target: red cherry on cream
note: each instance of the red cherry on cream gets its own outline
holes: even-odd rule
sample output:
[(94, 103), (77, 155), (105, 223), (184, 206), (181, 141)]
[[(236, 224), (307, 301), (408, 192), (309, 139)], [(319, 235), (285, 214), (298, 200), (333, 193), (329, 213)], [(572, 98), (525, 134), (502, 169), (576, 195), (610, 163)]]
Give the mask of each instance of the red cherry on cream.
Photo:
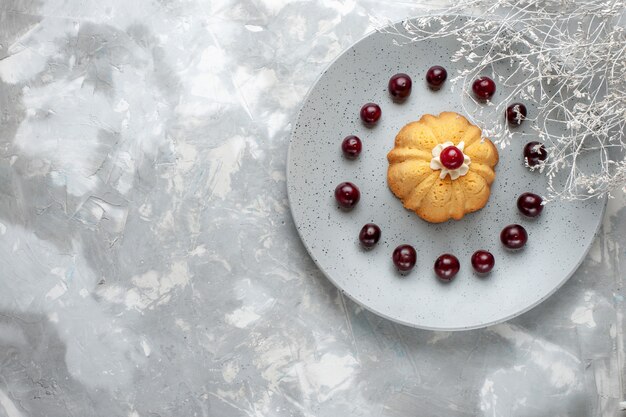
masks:
[(443, 166), (447, 168), (452, 170), (461, 167), (464, 161), (464, 156), (461, 150), (454, 146), (448, 146), (441, 151), (440, 156), (440, 160)]

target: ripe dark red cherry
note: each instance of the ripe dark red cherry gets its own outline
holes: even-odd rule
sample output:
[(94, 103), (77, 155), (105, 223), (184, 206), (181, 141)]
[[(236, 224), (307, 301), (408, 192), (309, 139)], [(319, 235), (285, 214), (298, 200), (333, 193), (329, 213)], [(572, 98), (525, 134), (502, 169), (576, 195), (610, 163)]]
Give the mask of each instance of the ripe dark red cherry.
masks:
[(542, 199), (540, 196), (532, 193), (527, 192), (520, 195), (517, 201), (517, 206), (520, 212), (525, 216), (533, 218), (539, 216), (543, 210)]
[(346, 209), (350, 209), (354, 207), (359, 202), (360, 198), (360, 192), (357, 186), (352, 183), (348, 182), (343, 182), (338, 185), (335, 190), (335, 197), (337, 202), (342, 208)]
[(393, 252), (392, 259), (394, 264), (399, 271), (405, 272), (411, 270), (415, 266), (416, 260), (416, 252), (414, 248), (410, 245), (405, 244), (397, 247)]
[(381, 229), (377, 225), (372, 223), (368, 223), (363, 226), (359, 234), (359, 239), (362, 245), (367, 248), (370, 248), (376, 245), (380, 239), (381, 235)]
[(522, 248), (526, 244), (528, 237), (526, 230), (520, 225), (516, 224), (512, 224), (505, 227), (501, 232), (500, 237), (502, 244), (506, 247), (510, 249), (518, 249)]
[(490, 78), (485, 76), (477, 79), (473, 82), (472, 89), (476, 98), (485, 101), (491, 98), (494, 94), (496, 90), (496, 86), (494, 81)]
[(543, 161), (547, 160), (547, 152), (543, 144), (539, 142), (530, 142), (525, 145), (523, 153), (526, 160), (529, 166), (532, 167), (539, 165)]
[(410, 77), (406, 74), (402, 73), (398, 73), (390, 78), (388, 86), (389, 93), (393, 96), (394, 100), (403, 100), (407, 98), (411, 93), (412, 85), (412, 81)]
[(454, 146), (448, 146), (441, 151), (440, 156), (441, 163), (445, 167), (449, 169), (457, 169), (463, 164), (464, 160), (464, 156), (461, 150)]
[(434, 270), (436, 274), (441, 280), (446, 281), (451, 281), (454, 277), (460, 270), (460, 264), (458, 260), (454, 255), (448, 254), (443, 254), (436, 259), (434, 266)]
[(431, 89), (438, 90), (442, 86), (445, 81), (447, 77), (447, 71), (441, 66), (433, 66), (427, 71), (426, 78), (427, 83)]
[(373, 103), (367, 103), (363, 105), (360, 111), (360, 116), (363, 122), (367, 125), (373, 125), (377, 123), (380, 118), (382, 114), (381, 108), (377, 104)]
[(521, 125), (526, 118), (527, 114), (527, 110), (525, 105), (521, 103), (513, 103), (507, 107), (506, 112), (506, 117), (508, 121), (511, 125), (517, 126)]
[(493, 255), (489, 252), (485, 250), (478, 250), (472, 255), (471, 259), (471, 263), (474, 270), (478, 273), (486, 273), (490, 272), (493, 268), (495, 264), (495, 259)]
[(357, 136), (351, 135), (344, 138), (341, 146), (343, 153), (346, 158), (353, 159), (357, 158), (360, 154), (362, 149), (362, 142)]

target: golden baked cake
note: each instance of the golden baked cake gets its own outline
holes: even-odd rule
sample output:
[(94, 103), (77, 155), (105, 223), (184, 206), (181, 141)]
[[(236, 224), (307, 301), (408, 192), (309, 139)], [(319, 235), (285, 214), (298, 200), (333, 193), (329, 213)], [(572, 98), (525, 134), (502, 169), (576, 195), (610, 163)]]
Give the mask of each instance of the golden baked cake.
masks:
[(437, 116), (426, 114), (418, 121), (409, 123), (400, 130), (395, 139), (395, 147), (387, 154), (389, 165), (387, 177), (390, 189), (402, 202), (405, 208), (410, 209), (427, 222), (438, 223), (451, 219), (460, 220), (465, 214), (479, 210), (486, 205), (490, 195), (490, 186), (495, 178), (494, 168), (498, 161), (498, 151), (490, 140), (481, 137), (483, 131), (455, 112), (444, 112)]

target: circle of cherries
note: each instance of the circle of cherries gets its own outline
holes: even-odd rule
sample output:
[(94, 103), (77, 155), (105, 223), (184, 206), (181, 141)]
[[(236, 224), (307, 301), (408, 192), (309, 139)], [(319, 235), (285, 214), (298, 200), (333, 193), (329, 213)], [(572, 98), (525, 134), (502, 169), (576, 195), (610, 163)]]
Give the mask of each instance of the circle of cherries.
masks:
[[(518, 250), (524, 247), (528, 240), (528, 234), (524, 227), (518, 224), (512, 224), (503, 228), (500, 234), (501, 242), (506, 249)], [(453, 280), (460, 270), (460, 262), (454, 255), (446, 253), (437, 258), (433, 267), (435, 274), (441, 281), (448, 282)], [(339, 206), (345, 210), (352, 210), (360, 201), (360, 189), (352, 182), (342, 182), (335, 188), (335, 198)], [(412, 88), (412, 79), (406, 73), (398, 73), (391, 77), (388, 83), (389, 94), (395, 102), (403, 102), (410, 96)], [(392, 261), (398, 271), (404, 273), (412, 270), (416, 264), (417, 253), (414, 247), (408, 244), (396, 246), (392, 254)], [(517, 208), (522, 215), (528, 218), (537, 218), (543, 211), (543, 201), (541, 197), (528, 191), (517, 197)], [(472, 267), (477, 274), (484, 275), (492, 271), (495, 265), (495, 258), (491, 252), (482, 249), (474, 252), (470, 259)], [(547, 159), (546, 149), (542, 143), (533, 141), (525, 145), (523, 153), (525, 163), (532, 168), (537, 166)], [(476, 99), (480, 101), (489, 101), (496, 92), (496, 84), (491, 78), (484, 76), (473, 81), (472, 90)], [(382, 234), (380, 227), (373, 223), (367, 223), (360, 229), (359, 240), (364, 248), (371, 249), (379, 242)], [(455, 146), (448, 146), (441, 151), (440, 158), (442, 165), (449, 169), (457, 169), (464, 163), (464, 153)], [(365, 126), (374, 127), (382, 116), (382, 110), (378, 104), (370, 102), (363, 105), (360, 110), (360, 118)], [(511, 126), (520, 126), (527, 117), (527, 107), (522, 103), (512, 103), (506, 108), (505, 118)], [(346, 158), (355, 159), (359, 157), (363, 147), (361, 139), (353, 134), (342, 139), (341, 150)], [(437, 65), (429, 68), (426, 74), (426, 83), (431, 90), (440, 90), (447, 78), (447, 71), (442, 67)]]

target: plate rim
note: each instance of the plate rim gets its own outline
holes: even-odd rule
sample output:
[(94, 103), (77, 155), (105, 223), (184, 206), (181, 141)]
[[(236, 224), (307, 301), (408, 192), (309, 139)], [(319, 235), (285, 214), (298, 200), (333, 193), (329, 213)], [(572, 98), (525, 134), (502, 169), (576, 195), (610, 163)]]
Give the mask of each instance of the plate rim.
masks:
[[(596, 240), (602, 225), (608, 201), (607, 197), (602, 197), (603, 201), (599, 216), (599, 220), (590, 243), (579, 260), (557, 285), (542, 297), (525, 308), (497, 320), (475, 325), (458, 327), (438, 327), (421, 325), (392, 317), (366, 304), (347, 292), (337, 283), (312, 254), (310, 246), (302, 235), (299, 222), (293, 210), (293, 198), (290, 183), (293, 159), (292, 146), (294, 142), (294, 135), (303, 110), (313, 91), (321, 79), (335, 63), (357, 45), (380, 30), (376, 28), (365, 34), (347, 47), (324, 67), (309, 88), (300, 105), (295, 118), (295, 123), (290, 132), (286, 165), (286, 177), (287, 195), (290, 213), (300, 240), (304, 246), (309, 256), (328, 281), (332, 283), (341, 294), (346, 296), (360, 306), (376, 315), (392, 322), (416, 329), (453, 332), (480, 329), (500, 324), (522, 315), (542, 303), (553, 295), (570, 279), (583, 263)], [(426, 17), (439, 16), (451, 16), (489, 20), (483, 16), (467, 14), (426, 13), (401, 19), (387, 24), (384, 28), (395, 26), (404, 22)]]

